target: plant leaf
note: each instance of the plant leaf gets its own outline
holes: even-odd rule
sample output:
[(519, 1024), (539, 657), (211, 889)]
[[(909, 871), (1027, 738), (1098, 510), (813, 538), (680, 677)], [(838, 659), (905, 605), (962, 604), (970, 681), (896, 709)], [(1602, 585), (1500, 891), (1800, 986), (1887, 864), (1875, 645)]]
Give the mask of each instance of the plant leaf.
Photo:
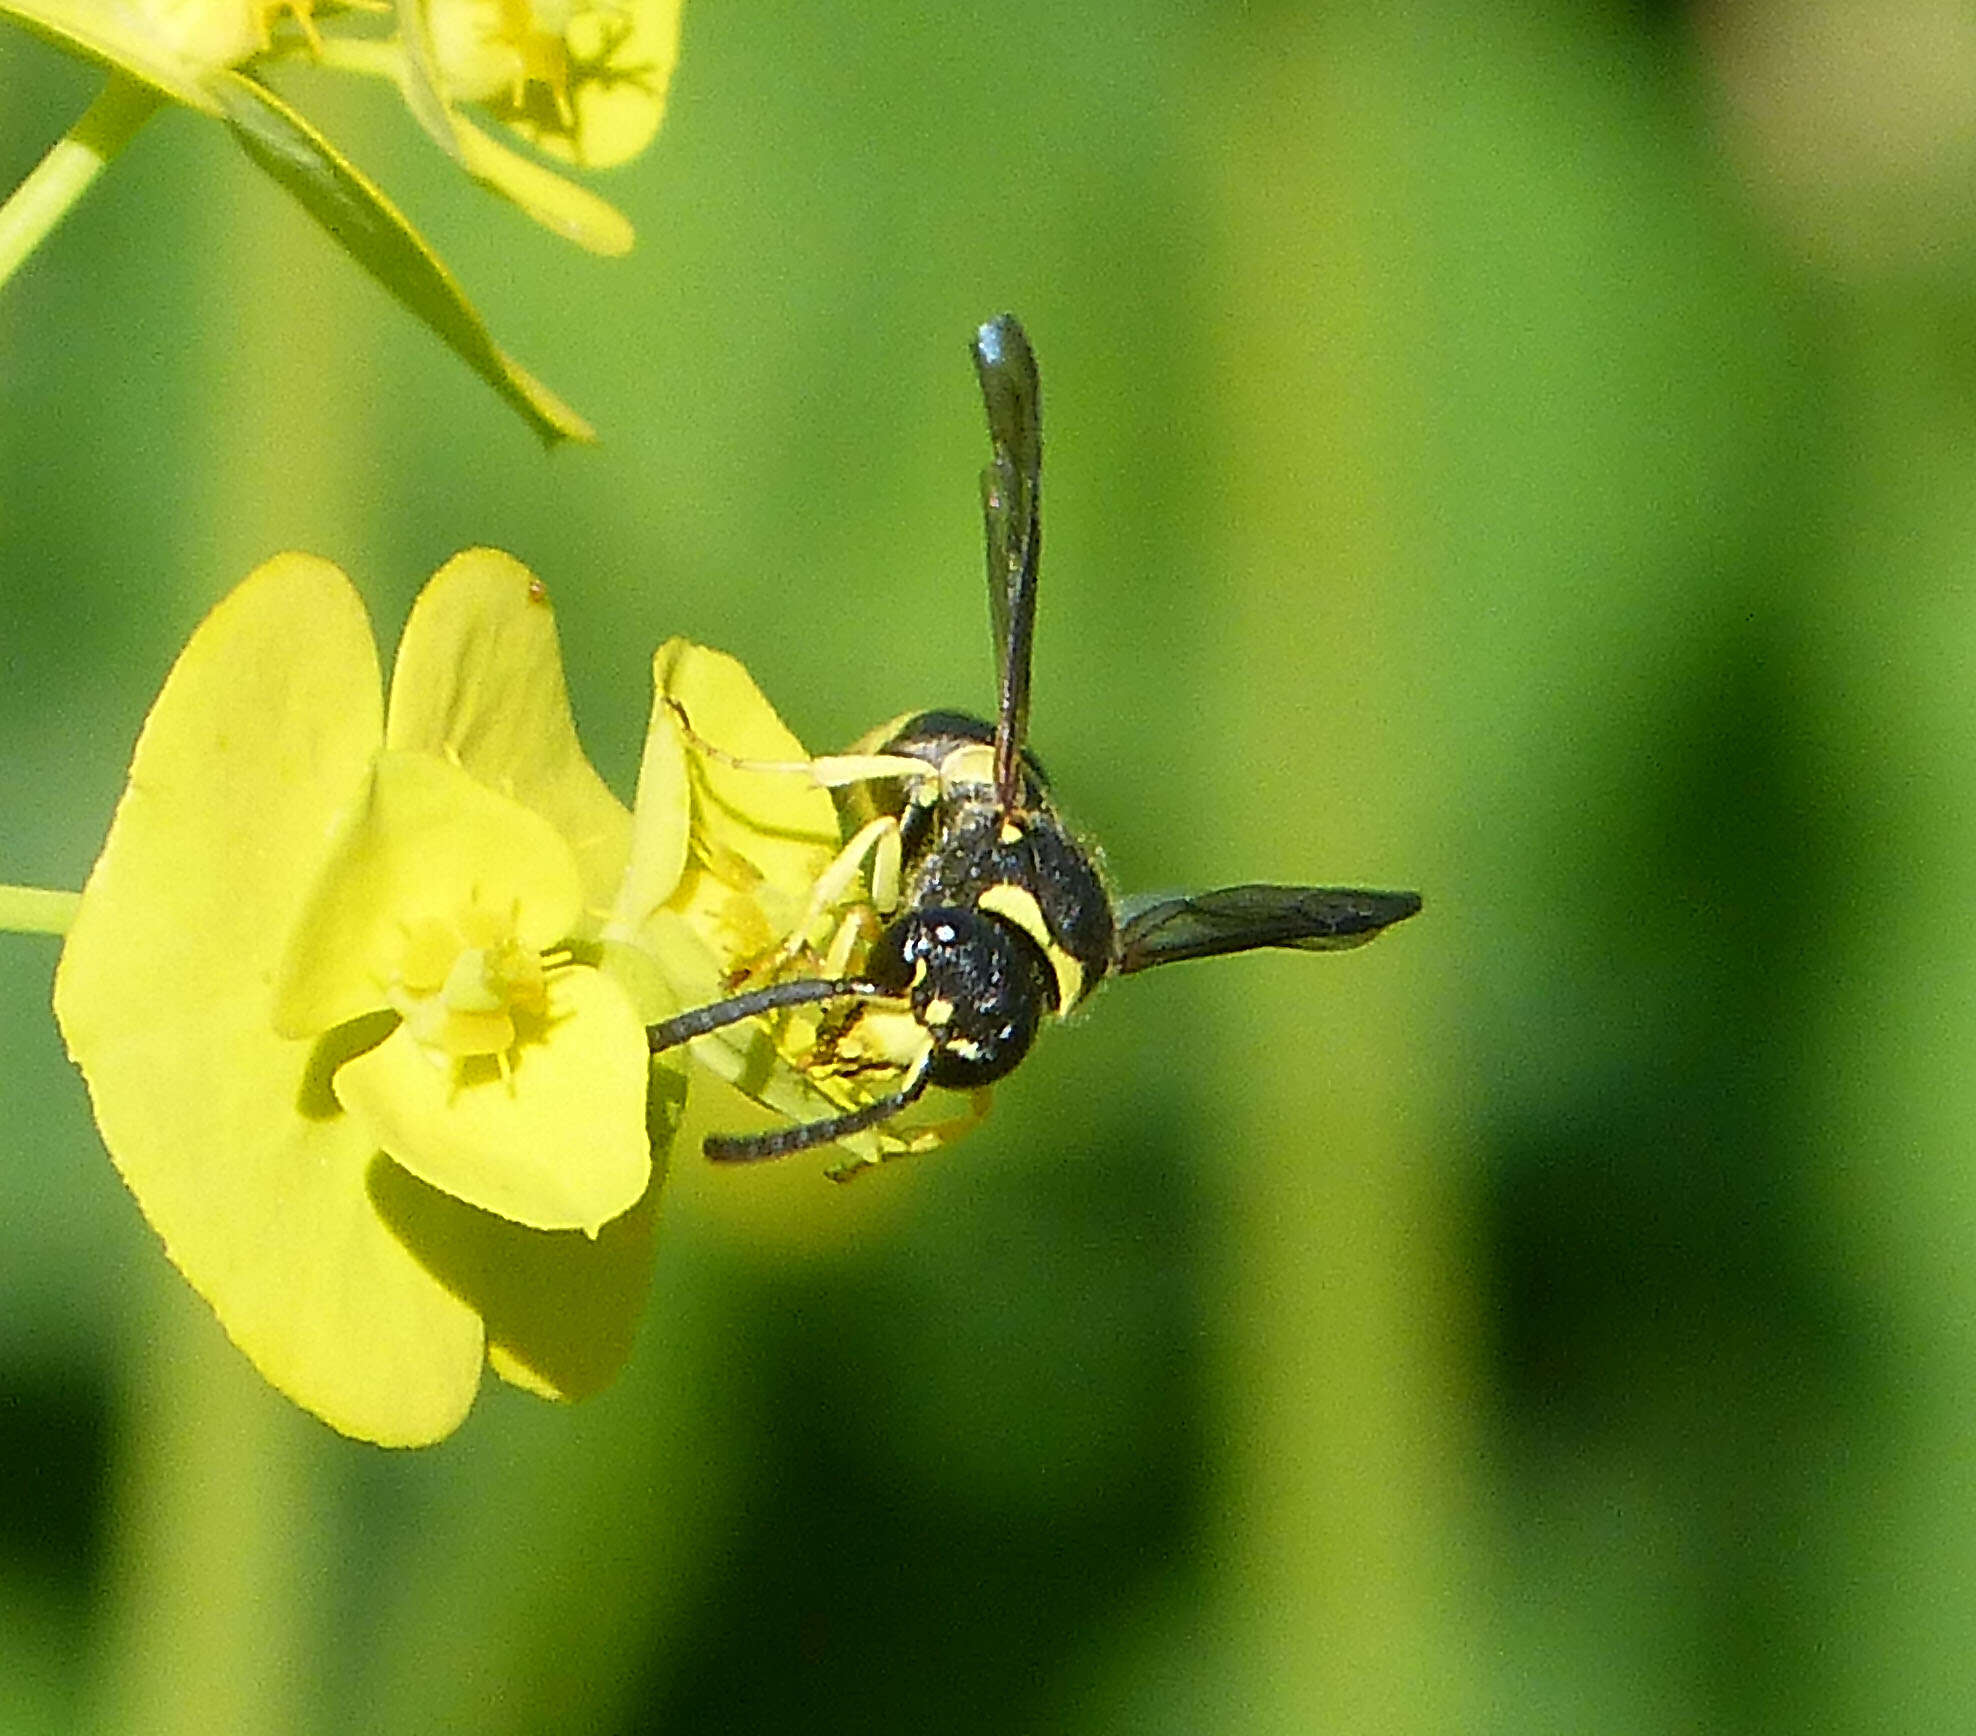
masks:
[(222, 70), (207, 80), (235, 137), (250, 157), (297, 200), (359, 264), (463, 359), (551, 443), (562, 439), (595, 440), (594, 431), (580, 415), (499, 349), (452, 274), (386, 196), (303, 119), (264, 86), (236, 72)]

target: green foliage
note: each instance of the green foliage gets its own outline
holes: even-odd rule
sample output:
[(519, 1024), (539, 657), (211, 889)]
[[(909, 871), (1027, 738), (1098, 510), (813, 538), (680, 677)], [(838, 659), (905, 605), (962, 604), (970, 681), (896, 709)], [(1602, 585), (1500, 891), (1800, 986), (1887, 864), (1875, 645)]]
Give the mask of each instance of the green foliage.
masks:
[[(552, 587), (585, 746), (628, 798), (653, 647), (674, 633), (737, 653), (805, 743), (832, 745), (917, 705), (988, 703), (969, 331), (1017, 309), (1043, 357), (1049, 461), (1034, 737), (1064, 802), (1128, 889), (1302, 878), (1420, 886), (1428, 909), (1376, 949), (1154, 972), (1041, 1045), (967, 1143), (838, 1190), (799, 1166), (723, 1180), (682, 1159), (661, 1218), (653, 1305), (621, 1383), (571, 1411), (492, 1393), (453, 1442), (415, 1460), (349, 1448), (269, 1395), (164, 1267), (106, 1162), (45, 1012), (53, 944), (0, 946), (0, 1725), (375, 1732), (605, 1730), (1940, 1732), (1966, 1721), (1976, 1596), (1970, 1076), (1976, 678), (1967, 126), (1793, 125), (1758, 41), (1645, 6), (1048, 7), (862, 6), (692, 9), (664, 133), (620, 194), (644, 245), (607, 275), (520, 219), (489, 220), (436, 152), (406, 158), (392, 193), (608, 438), (549, 458), (360, 277), (208, 127), (166, 113), (9, 286), (0, 392), (0, 788), (9, 880), (76, 886), (97, 849), (139, 719), (190, 627), (257, 560), (299, 545), (361, 574), (383, 637), (442, 559), (475, 542), (511, 548)], [(0, 39), (0, 178), (16, 178), (80, 104), (67, 62), (40, 44)], [(393, 99), (296, 68), (295, 99), (362, 162), (412, 135)], [(1892, 23), (1877, 42), (1908, 115), (1957, 100)], [(1934, 157), (1850, 163), (1859, 136)]]

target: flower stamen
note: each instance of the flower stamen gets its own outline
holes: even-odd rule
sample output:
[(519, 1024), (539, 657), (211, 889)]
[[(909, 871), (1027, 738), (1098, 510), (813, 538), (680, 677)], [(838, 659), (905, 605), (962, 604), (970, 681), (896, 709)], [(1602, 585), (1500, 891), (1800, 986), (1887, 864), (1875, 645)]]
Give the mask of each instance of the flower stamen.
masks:
[(303, 36), (313, 56), (320, 59), (322, 51), (322, 41), (314, 21), (315, 0), (251, 0), (261, 52), (270, 52), (273, 47), (273, 27), (279, 15), (286, 12), (293, 20)]
[(542, 1037), (549, 1025), (546, 957), (516, 938), (516, 911), (496, 912), (470, 901), (452, 923), (432, 917), (406, 927), (399, 968), (385, 989), (388, 1002), (401, 1015), (411, 1035), (435, 1066), (452, 1069), (456, 1084), (464, 1082), (473, 1062), (492, 1062), (511, 1090), (519, 1046)]

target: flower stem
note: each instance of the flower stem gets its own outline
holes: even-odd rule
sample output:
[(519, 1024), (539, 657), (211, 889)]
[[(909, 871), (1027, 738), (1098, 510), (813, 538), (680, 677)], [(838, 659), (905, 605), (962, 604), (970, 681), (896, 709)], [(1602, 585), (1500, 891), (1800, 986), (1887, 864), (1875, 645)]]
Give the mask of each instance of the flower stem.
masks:
[(0, 207), (0, 285), (7, 282), (93, 182), (104, 166), (118, 153), (165, 97), (150, 87), (113, 71), (99, 94), (65, 136), (56, 143)]
[(68, 930), (80, 901), (79, 894), (58, 890), (0, 884), (0, 931), (61, 934)]

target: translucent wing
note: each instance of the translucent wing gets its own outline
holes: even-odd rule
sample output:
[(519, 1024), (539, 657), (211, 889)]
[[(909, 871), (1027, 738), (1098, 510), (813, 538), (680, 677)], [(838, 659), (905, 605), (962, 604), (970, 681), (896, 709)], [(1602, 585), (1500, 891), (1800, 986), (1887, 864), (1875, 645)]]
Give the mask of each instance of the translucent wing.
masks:
[(989, 424), (993, 457), (981, 475), (989, 596), (998, 667), (996, 747), (996, 790), (1004, 807), (1013, 806), (1018, 786), (1020, 752), (1026, 738), (1040, 540), (1040, 380), (1033, 352), (1017, 319), (1005, 313), (981, 326), (971, 346)]
[(1420, 911), (1422, 901), (1417, 893), (1266, 885), (1242, 885), (1126, 907), (1117, 930), (1115, 971), (1123, 976), (1160, 964), (1273, 946), (1310, 950), (1339, 950), (1364, 944), (1385, 928)]

